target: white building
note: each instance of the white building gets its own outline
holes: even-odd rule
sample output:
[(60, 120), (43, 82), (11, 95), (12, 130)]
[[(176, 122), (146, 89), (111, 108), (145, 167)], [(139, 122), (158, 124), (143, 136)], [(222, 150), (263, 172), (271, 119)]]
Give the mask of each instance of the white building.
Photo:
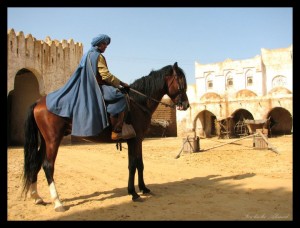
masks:
[(235, 134), (235, 128), (240, 120), (246, 119), (253, 120), (263, 120), (271, 117), (275, 124), (272, 128), (272, 134), (291, 134), (292, 130), (292, 118), (293, 108), (292, 103), (293, 81), (293, 50), (292, 45), (290, 47), (270, 50), (266, 49), (261, 49), (261, 54), (250, 59), (240, 60), (235, 60), (227, 59), (223, 62), (208, 64), (195, 63), (195, 74), (196, 84), (188, 86), (188, 96), (192, 107), (186, 112), (177, 112), (177, 129), (178, 135), (183, 136), (189, 135), (192, 133), (198, 136), (207, 137), (217, 134), (216, 129), (219, 121), (227, 118), (231, 120), (231, 126), (229, 126), (231, 133)]

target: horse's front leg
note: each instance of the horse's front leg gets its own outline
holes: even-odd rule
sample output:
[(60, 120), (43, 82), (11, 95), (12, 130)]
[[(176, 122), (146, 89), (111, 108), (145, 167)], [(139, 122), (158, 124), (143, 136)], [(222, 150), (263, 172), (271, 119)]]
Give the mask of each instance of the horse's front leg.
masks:
[(129, 171), (128, 188), (128, 194), (132, 195), (132, 200), (135, 201), (139, 199), (140, 197), (136, 192), (135, 190), (134, 183), (136, 168), (137, 160), (135, 156), (129, 155), (129, 165), (128, 167)]
[(142, 190), (143, 194), (147, 194), (150, 193), (150, 189), (147, 188), (144, 182), (144, 177), (143, 175), (144, 167), (142, 153), (142, 145), (141, 148), (141, 153), (139, 157), (137, 158), (137, 162), (138, 178), (138, 185), (141, 192)]
[(136, 193), (134, 183), (136, 170), (137, 168), (137, 140), (135, 139), (131, 139), (127, 141), (128, 147), (128, 167), (129, 171), (128, 188), (128, 194), (132, 195), (132, 200), (134, 201), (138, 201), (140, 198), (140, 196)]

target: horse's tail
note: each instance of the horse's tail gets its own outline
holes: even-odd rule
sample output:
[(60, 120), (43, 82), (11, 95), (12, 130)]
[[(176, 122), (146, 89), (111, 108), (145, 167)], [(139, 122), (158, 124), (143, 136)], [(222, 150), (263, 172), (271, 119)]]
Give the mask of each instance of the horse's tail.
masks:
[[(25, 199), (27, 194), (27, 193), (31, 184), (32, 183), (36, 181), (36, 178), (37, 174), (41, 167), (42, 163), (42, 159), (45, 155), (45, 150), (42, 149), (38, 150), (39, 142), (39, 137), (38, 139), (39, 132), (34, 116), (34, 109), (37, 103), (36, 102), (30, 106), (28, 112), (24, 127), (25, 136), (24, 151), (24, 158), (23, 181), (23, 187), (22, 194), (25, 193)], [(43, 141), (44, 140), (40, 133), (41, 141)]]

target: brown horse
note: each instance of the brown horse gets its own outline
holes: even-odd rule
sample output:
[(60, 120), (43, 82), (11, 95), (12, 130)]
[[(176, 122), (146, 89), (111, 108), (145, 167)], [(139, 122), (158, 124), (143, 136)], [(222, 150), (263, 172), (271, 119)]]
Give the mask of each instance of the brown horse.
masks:
[[(164, 95), (168, 95), (179, 110), (187, 110), (189, 106), (188, 98), (186, 93), (187, 87), (185, 75), (182, 69), (175, 62), (174, 66), (170, 65), (164, 67), (159, 70), (150, 72), (150, 74), (134, 81), (130, 86), (133, 90), (128, 93), (130, 97), (130, 116), (136, 120), (131, 123), (136, 131), (136, 138), (127, 139), (129, 162), (128, 167), (129, 171), (128, 190), (128, 194), (132, 195), (132, 201), (141, 200), (134, 187), (134, 182), (136, 170), (138, 171), (138, 185), (143, 194), (147, 194), (151, 192), (145, 185), (143, 174), (144, 167), (142, 153), (142, 142), (146, 132), (151, 122), (151, 118), (159, 103)], [(37, 176), (42, 166), (50, 189), (50, 195), (54, 205), (55, 211), (66, 211), (59, 198), (54, 181), (54, 168), (59, 146), (63, 137), (71, 133), (72, 125), (72, 119), (58, 116), (48, 111), (46, 105), (46, 97), (44, 96), (33, 104), (29, 110), (27, 119), (25, 123), (24, 165), (23, 186), (23, 192), (26, 198), (28, 191), (37, 204), (44, 204), (43, 200), (39, 195), (37, 191)], [(84, 137), (90, 140), (101, 142), (110, 142), (111, 126), (105, 129), (99, 136), (89, 137)], [(139, 93), (134, 92), (132, 91), (139, 91)]]

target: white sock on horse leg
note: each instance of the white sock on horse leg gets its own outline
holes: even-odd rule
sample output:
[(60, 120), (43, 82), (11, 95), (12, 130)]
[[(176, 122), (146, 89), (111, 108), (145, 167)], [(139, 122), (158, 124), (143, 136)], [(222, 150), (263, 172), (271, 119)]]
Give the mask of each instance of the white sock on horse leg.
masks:
[(30, 186), (30, 195), (33, 200), (34, 198), (35, 204), (38, 204), (43, 203), (43, 199), (39, 196), (37, 189), (37, 182), (33, 183)]
[(60, 207), (63, 206), (59, 199), (57, 191), (55, 185), (54, 181), (50, 184), (49, 188), (50, 186), (50, 192), (51, 198), (54, 203), (54, 208)]

